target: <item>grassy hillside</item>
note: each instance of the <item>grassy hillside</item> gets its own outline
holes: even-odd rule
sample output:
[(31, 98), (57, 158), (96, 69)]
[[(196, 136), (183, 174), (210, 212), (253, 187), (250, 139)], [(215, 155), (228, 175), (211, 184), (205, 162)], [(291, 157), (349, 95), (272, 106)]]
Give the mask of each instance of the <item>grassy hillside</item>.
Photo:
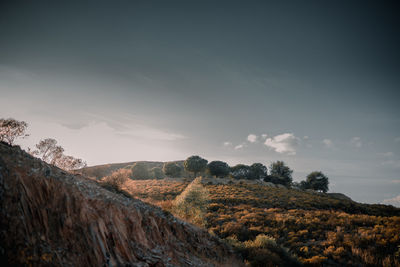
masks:
[[(102, 179), (101, 178), (109, 175), (115, 171), (119, 169), (132, 167), (135, 163), (139, 162), (144, 163), (147, 169), (150, 170), (155, 167), (157, 167), (162, 168), (164, 163), (164, 162), (142, 161), (137, 161), (135, 162), (119, 163), (99, 165), (88, 167), (83, 168), (77, 171), (79, 172), (86, 176), (98, 179)], [(183, 170), (183, 161), (174, 161), (176, 164), (182, 168), (182, 176), (184, 177), (188, 177), (191, 175)]]
[[(274, 263), (282, 261), (281, 252), (272, 253), (271, 250), (263, 250), (258, 247), (253, 249), (250, 242), (256, 242), (258, 236), (267, 236), (269, 241), (286, 248), (304, 264), (308, 265), (341, 266), (400, 266), (400, 209), (390, 206), (361, 204), (345, 198), (339, 198), (335, 195), (311, 193), (292, 189), (278, 188), (252, 183), (234, 181), (224, 184), (214, 184), (205, 178), (203, 186), (207, 189), (209, 196), (209, 203), (204, 224), (209, 231), (233, 244), (252, 266), (265, 266), (265, 253), (270, 263), (274, 256), (280, 258)], [(164, 179), (156, 181), (130, 181), (126, 185), (126, 190), (137, 197), (170, 210), (173, 205), (172, 198), (183, 191), (188, 182), (183, 179), (179, 180)]]

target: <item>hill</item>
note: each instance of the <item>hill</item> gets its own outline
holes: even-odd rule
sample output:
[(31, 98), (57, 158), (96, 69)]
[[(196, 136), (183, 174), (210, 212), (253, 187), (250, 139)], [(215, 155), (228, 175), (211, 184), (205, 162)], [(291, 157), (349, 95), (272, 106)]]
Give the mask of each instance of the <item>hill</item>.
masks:
[(12, 147), (0, 142), (0, 261), (7, 266), (153, 266), (241, 266), (242, 264), (233, 253), (230, 247), (205, 231), (180, 220), (156, 207), (146, 204), (139, 200), (110, 192), (99, 186), (96, 182), (79, 175), (72, 175), (29, 155), (17, 147)]
[[(132, 167), (135, 163), (144, 163), (144, 164), (148, 170), (153, 169), (151, 168), (157, 167), (162, 168), (164, 164), (164, 162), (142, 161), (133, 161), (135, 162), (120, 163), (106, 164), (87, 167), (80, 169), (78, 172), (86, 176), (91, 177), (98, 179), (102, 179), (101, 178), (109, 175), (113, 172), (119, 169), (128, 168)], [(191, 175), (184, 171), (183, 166), (183, 161), (172, 161), (182, 168), (182, 177), (187, 177)]]
[[(274, 186), (268, 183), (241, 180), (208, 178), (203, 178), (202, 183), (208, 194), (208, 206), (204, 219), (204, 224), (208, 231), (224, 239), (235, 246), (238, 252), (253, 266), (270, 266), (271, 262), (278, 265), (288, 266), (282, 259), (282, 250), (278, 251), (265, 250), (261, 252), (259, 248), (252, 248), (249, 242), (255, 242), (258, 236), (266, 235), (270, 243), (275, 243), (286, 250), (304, 264), (312, 266), (400, 266), (400, 209), (385, 205), (374, 205), (357, 203), (342, 195), (310, 192)], [(144, 200), (162, 207), (167, 210), (173, 211), (173, 199), (181, 193), (189, 183), (182, 179), (163, 179), (165, 180), (129, 181), (126, 185), (126, 191)]]

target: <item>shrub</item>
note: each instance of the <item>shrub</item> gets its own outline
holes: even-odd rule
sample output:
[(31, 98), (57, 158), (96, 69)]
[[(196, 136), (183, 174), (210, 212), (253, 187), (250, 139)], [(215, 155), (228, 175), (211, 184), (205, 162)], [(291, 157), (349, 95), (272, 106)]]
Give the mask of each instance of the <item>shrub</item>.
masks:
[(164, 178), (164, 174), (161, 168), (159, 167), (155, 167), (151, 169), (150, 172), (151, 176), (155, 179), (160, 179)]
[(112, 189), (116, 191), (121, 191), (124, 184), (130, 177), (131, 173), (131, 171), (127, 169), (120, 169), (116, 171), (115, 171), (110, 175), (103, 178), (101, 181), (104, 187)]
[(134, 179), (144, 180), (150, 178), (150, 175), (146, 165), (144, 162), (136, 162), (131, 168), (131, 178)]
[(182, 169), (174, 162), (165, 162), (163, 166), (163, 171), (166, 176), (175, 177), (179, 177), (181, 173)]

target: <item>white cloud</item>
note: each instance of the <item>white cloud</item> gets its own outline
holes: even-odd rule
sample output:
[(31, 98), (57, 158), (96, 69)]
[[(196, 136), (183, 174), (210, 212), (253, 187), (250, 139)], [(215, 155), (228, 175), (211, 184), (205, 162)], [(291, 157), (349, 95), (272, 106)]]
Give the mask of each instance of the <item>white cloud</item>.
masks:
[(296, 153), (296, 148), (298, 144), (299, 138), (295, 137), (293, 133), (282, 133), (284, 134), (277, 135), (271, 138), (266, 139), (265, 143), (263, 144), (270, 148), (279, 153), (284, 153), (290, 155), (295, 155)]
[(400, 184), (400, 179), (395, 179), (393, 180), (389, 181), (394, 184)]
[(227, 141), (222, 144), (226, 147), (233, 145), (232, 144), (232, 143), (228, 141)]
[(400, 195), (397, 196), (390, 199), (387, 199), (383, 200), (384, 205), (385, 204), (389, 204), (395, 206), (400, 207)]
[(266, 139), (268, 135), (267, 134), (263, 134), (260, 136), (264, 139)]
[(253, 134), (249, 134), (247, 138), (247, 142), (248, 141), (251, 143), (255, 143), (257, 140), (257, 135)]
[(129, 130), (121, 131), (117, 132), (119, 135), (127, 137), (136, 138), (140, 138), (150, 140), (170, 141), (181, 140), (179, 139), (183, 139), (187, 138), (183, 135), (175, 133), (168, 132), (163, 130), (149, 127), (142, 125), (135, 125), (128, 129)]
[(359, 148), (362, 146), (361, 138), (359, 137), (353, 137), (350, 142), (354, 147)]
[(323, 139), (322, 143), (326, 146), (325, 147), (329, 148), (333, 148), (334, 145), (332, 140), (328, 139)]
[(241, 144), (240, 144), (234, 147), (235, 150), (239, 150), (244, 148), (245, 146), (245, 144), (243, 143)]
[(309, 136), (304, 136), (303, 138), (304, 140), (308, 140), (309, 138)]

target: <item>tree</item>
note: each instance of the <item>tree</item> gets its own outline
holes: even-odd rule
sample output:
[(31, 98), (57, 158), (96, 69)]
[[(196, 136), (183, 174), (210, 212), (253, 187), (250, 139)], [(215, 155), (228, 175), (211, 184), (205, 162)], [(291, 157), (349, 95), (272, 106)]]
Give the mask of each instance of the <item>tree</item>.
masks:
[(137, 162), (131, 167), (132, 173), (132, 177), (133, 179), (137, 179), (142, 180), (149, 179), (149, 172), (147, 167), (145, 163), (143, 162)]
[(161, 168), (159, 167), (153, 167), (150, 171), (151, 174), (153, 178), (157, 179), (161, 179), (164, 178), (164, 174)]
[(179, 166), (174, 162), (165, 162), (163, 166), (163, 171), (166, 176), (175, 177), (179, 177), (181, 173), (182, 170), (180, 166)]
[(309, 188), (317, 191), (321, 191), (325, 193), (327, 192), (329, 188), (328, 189), (329, 182), (328, 177), (323, 174), (322, 172), (318, 171), (314, 171), (309, 174), (305, 182), (305, 186)]
[(191, 172), (194, 174), (194, 178), (195, 177), (198, 175), (196, 174), (203, 171), (206, 169), (208, 161), (198, 156), (190, 156), (192, 157), (188, 157), (184, 162), (184, 167), (186, 171)]
[(14, 119), (10, 118), (8, 119), (0, 119), (0, 141), (6, 142), (10, 145), (14, 144), (15, 139), (20, 138), (24, 138), (28, 136), (30, 136), (29, 135), (25, 133), (28, 125), (26, 122), (22, 121), (18, 121)]
[(228, 164), (222, 161), (212, 161), (207, 165), (207, 169), (210, 174), (215, 176), (218, 177), (224, 177), (228, 175), (230, 171), (230, 168)]
[(37, 156), (47, 163), (55, 165), (56, 162), (60, 159), (63, 154), (64, 150), (62, 147), (57, 145), (57, 141), (55, 139), (49, 138), (45, 138), (47, 139), (42, 140), (37, 144), (36, 145), (36, 149), (38, 149), (32, 152), (33, 155)]
[(250, 175), (249, 179), (262, 180), (267, 176), (267, 167), (264, 165), (260, 163), (255, 163), (250, 166)]
[(292, 181), (292, 176), (293, 170), (292, 170), (282, 161), (278, 161), (273, 163), (270, 165), (270, 175), (267, 176), (264, 180), (264, 181), (278, 184), (282, 184), (288, 187), (291, 185)]
[(72, 157), (73, 156), (62, 155), (57, 161), (55, 165), (60, 168), (66, 170), (75, 170), (80, 169), (87, 166), (86, 162), (81, 159)]
[(86, 166), (86, 162), (81, 159), (70, 156), (64, 154), (64, 150), (61, 146), (57, 145), (57, 141), (51, 138), (47, 138), (40, 141), (36, 146), (36, 150), (29, 152), (34, 156), (36, 156), (40, 158), (44, 161), (65, 170), (73, 170), (82, 168)]
[(236, 179), (247, 179), (249, 178), (251, 174), (251, 170), (250, 166), (242, 164), (238, 164), (231, 168), (230, 173), (231, 171), (231, 176)]

